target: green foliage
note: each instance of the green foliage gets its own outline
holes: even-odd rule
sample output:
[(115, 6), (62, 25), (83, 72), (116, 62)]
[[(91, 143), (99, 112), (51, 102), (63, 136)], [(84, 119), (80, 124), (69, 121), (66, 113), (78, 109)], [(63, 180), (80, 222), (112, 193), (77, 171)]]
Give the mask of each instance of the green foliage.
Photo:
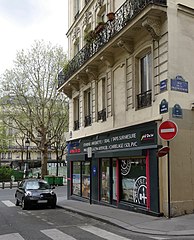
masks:
[(13, 169), (10, 168), (5, 166), (1, 166), (3, 167), (0, 167), (0, 180), (1, 182), (6, 181), (11, 181), (11, 177), (13, 173)]
[(3, 84), (4, 96), (8, 96), (6, 103), (7, 104), (1, 107), (4, 108), (2, 119), (4, 123), (9, 127), (12, 127), (19, 135), (30, 139), (42, 153), (42, 159), (41, 173), (43, 177), (47, 172), (48, 146), (51, 146), (60, 133), (65, 131), (68, 126), (68, 103), (65, 96), (61, 93), (58, 92), (58, 74), (64, 66), (67, 61), (66, 55), (63, 51), (62, 47), (44, 43), (44, 41), (35, 41), (29, 50), (25, 51), (23, 50), (17, 53), (16, 59), (14, 62), (14, 66), (11, 70), (7, 70), (3, 76)]
[(2, 152), (6, 152), (8, 148), (9, 140), (11, 140), (11, 138), (8, 133), (6, 126), (1, 122), (0, 125), (0, 153)]
[(92, 43), (96, 38), (96, 34), (94, 30), (90, 30), (89, 32), (85, 32), (84, 39), (87, 43)]

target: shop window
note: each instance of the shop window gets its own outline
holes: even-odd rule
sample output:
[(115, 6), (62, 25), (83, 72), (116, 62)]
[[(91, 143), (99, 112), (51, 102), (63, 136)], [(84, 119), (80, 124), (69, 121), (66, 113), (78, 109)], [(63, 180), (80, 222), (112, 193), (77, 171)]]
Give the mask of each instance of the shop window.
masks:
[(151, 106), (152, 96), (152, 63), (151, 52), (147, 53), (143, 56), (138, 59), (139, 63), (139, 67), (138, 71), (139, 75), (139, 92), (137, 96), (137, 108), (139, 109), (145, 107)]
[(106, 87), (104, 86), (106, 86), (105, 82), (106, 84), (105, 78), (102, 78), (99, 82), (98, 80), (97, 88), (97, 92), (98, 102), (97, 100), (98, 107), (97, 105), (98, 111), (98, 119), (96, 120), (101, 121), (106, 121), (106, 103), (105, 105), (106, 101)]
[(73, 177), (72, 190), (73, 194), (81, 196), (80, 195), (81, 192), (80, 191), (81, 179), (80, 174), (81, 176), (80, 172), (81, 174), (81, 166), (80, 162), (73, 162)]
[(110, 169), (110, 163), (109, 159), (102, 159), (101, 166), (101, 200), (103, 201), (110, 202), (110, 193), (109, 189), (110, 177), (109, 173)]
[(133, 158), (129, 159), (121, 159), (120, 162), (121, 182), (121, 187), (122, 185), (121, 192), (121, 200), (127, 201), (146, 206), (147, 202), (146, 188), (146, 169), (145, 158)]
[(91, 93), (90, 89), (89, 89), (85, 91), (84, 94), (84, 110), (85, 118), (84, 117), (85, 124), (84, 122), (85, 127), (90, 126), (91, 124), (91, 112), (92, 114), (91, 107)]
[(75, 97), (77, 98), (74, 98), (73, 107), (74, 105), (74, 130), (78, 130), (79, 128), (79, 114), (80, 116), (79, 111), (79, 97)]
[(82, 197), (89, 198), (90, 196), (90, 162), (82, 162)]

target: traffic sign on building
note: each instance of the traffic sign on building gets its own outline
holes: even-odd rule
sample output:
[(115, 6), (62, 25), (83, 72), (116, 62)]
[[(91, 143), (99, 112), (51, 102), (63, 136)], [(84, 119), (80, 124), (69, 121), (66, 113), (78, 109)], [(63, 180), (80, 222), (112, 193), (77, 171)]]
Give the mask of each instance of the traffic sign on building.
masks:
[(167, 140), (168, 141), (173, 139), (176, 135), (178, 131), (178, 127), (177, 127), (176, 123), (172, 122), (174, 121), (167, 120), (167, 121), (162, 122), (159, 127), (158, 132), (158, 133), (161, 139), (162, 138), (163, 140)]

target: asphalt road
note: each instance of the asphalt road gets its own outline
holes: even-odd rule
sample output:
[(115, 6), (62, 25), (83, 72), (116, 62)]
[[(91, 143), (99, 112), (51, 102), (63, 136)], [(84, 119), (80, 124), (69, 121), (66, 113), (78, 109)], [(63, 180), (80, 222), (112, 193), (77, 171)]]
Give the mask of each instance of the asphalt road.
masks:
[[(52, 209), (44, 207), (35, 208), (28, 210), (22, 210), (20, 206), (16, 208), (14, 198), (15, 189), (0, 189), (0, 240), (46, 240), (50, 239), (57, 240), (98, 240), (102, 239), (113, 240), (145, 240), (156, 239), (160, 240), (165, 239), (173, 239), (171, 238), (158, 238), (158, 237), (135, 234), (117, 227), (107, 224), (101, 222), (88, 217), (66, 211), (60, 208)], [(56, 187), (56, 192), (58, 192), (59, 198), (62, 193)]]

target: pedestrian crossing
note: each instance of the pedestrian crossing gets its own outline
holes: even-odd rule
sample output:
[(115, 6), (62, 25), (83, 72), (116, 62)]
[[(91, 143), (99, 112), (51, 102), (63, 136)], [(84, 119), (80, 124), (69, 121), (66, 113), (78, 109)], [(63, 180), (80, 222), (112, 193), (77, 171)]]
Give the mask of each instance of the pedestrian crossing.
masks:
[(7, 206), (8, 207), (12, 207), (16, 205), (9, 200), (5, 200), (1, 202)]
[[(77, 227), (83, 231), (89, 232), (89, 233), (94, 235), (100, 239), (113, 240), (133, 240), (133, 239), (120, 236), (111, 232), (110, 232), (94, 226), (92, 225), (87, 225), (83, 226), (79, 226)], [(85, 236), (86, 235), (82, 232), (78, 238), (76, 238), (68, 234), (67, 234), (60, 230), (56, 228), (50, 228), (52, 229), (48, 229), (40, 230), (40, 231), (44, 236), (45, 234), (45, 238), (42, 235), (41, 239), (48, 239), (48, 238), (54, 240), (76, 240), (85, 239), (82, 237), (80, 238), (81, 235)], [(12, 233), (8, 234), (0, 235), (0, 240), (25, 240), (25, 238), (18, 233)], [(157, 237), (148, 237), (145, 239), (159, 239), (164, 240), (171, 239), (169, 238), (161, 237), (163, 238)], [(93, 237), (92, 237), (92, 239), (97, 239)]]
[(85, 226), (81, 227), (78, 227), (81, 229), (96, 235), (103, 238), (104, 239), (110, 240), (108, 239), (115, 240), (129, 240), (129, 238), (124, 238), (126, 237), (119, 236), (115, 234), (104, 230), (96, 227), (94, 226)]
[(10, 233), (12, 234), (8, 234), (0, 235), (0, 240), (26, 240), (18, 233)]
[[(114, 240), (133, 240), (133, 238), (129, 238), (125, 237), (119, 235), (103, 229), (97, 227), (92, 225), (86, 225), (82, 226), (76, 226), (76, 227), (81, 233), (82, 234), (76, 237), (66, 233), (56, 228), (47, 229), (43, 229), (38, 232), (43, 235), (41, 239), (63, 240), (78, 240), (83, 239), (83, 237), (79, 238), (85, 231), (84, 235), (87, 236), (87, 234), (93, 235), (99, 239)], [(25, 240), (25, 236), (23, 236), (18, 233), (10, 233), (8, 234), (0, 234), (0, 240)], [(146, 239), (163, 240), (172, 239), (172, 238), (152, 236), (147, 236)], [(1, 201), (1, 202), (8, 207), (14, 207), (15, 205), (12, 201), (8, 200)]]
[[(78, 228), (82, 230), (93, 234), (100, 238), (108, 240), (131, 240), (133, 239), (123, 237), (105, 230), (89, 225), (87, 226), (78, 226)], [(61, 231), (61, 230), (54, 228), (50, 229), (40, 230), (41, 233), (45, 235), (49, 238), (53, 240), (78, 240), (81, 238), (76, 238)], [(18, 233), (10, 233), (12, 234), (8, 234), (0, 235), (0, 240), (26, 240)], [(43, 237), (42, 239), (44, 239)]]

